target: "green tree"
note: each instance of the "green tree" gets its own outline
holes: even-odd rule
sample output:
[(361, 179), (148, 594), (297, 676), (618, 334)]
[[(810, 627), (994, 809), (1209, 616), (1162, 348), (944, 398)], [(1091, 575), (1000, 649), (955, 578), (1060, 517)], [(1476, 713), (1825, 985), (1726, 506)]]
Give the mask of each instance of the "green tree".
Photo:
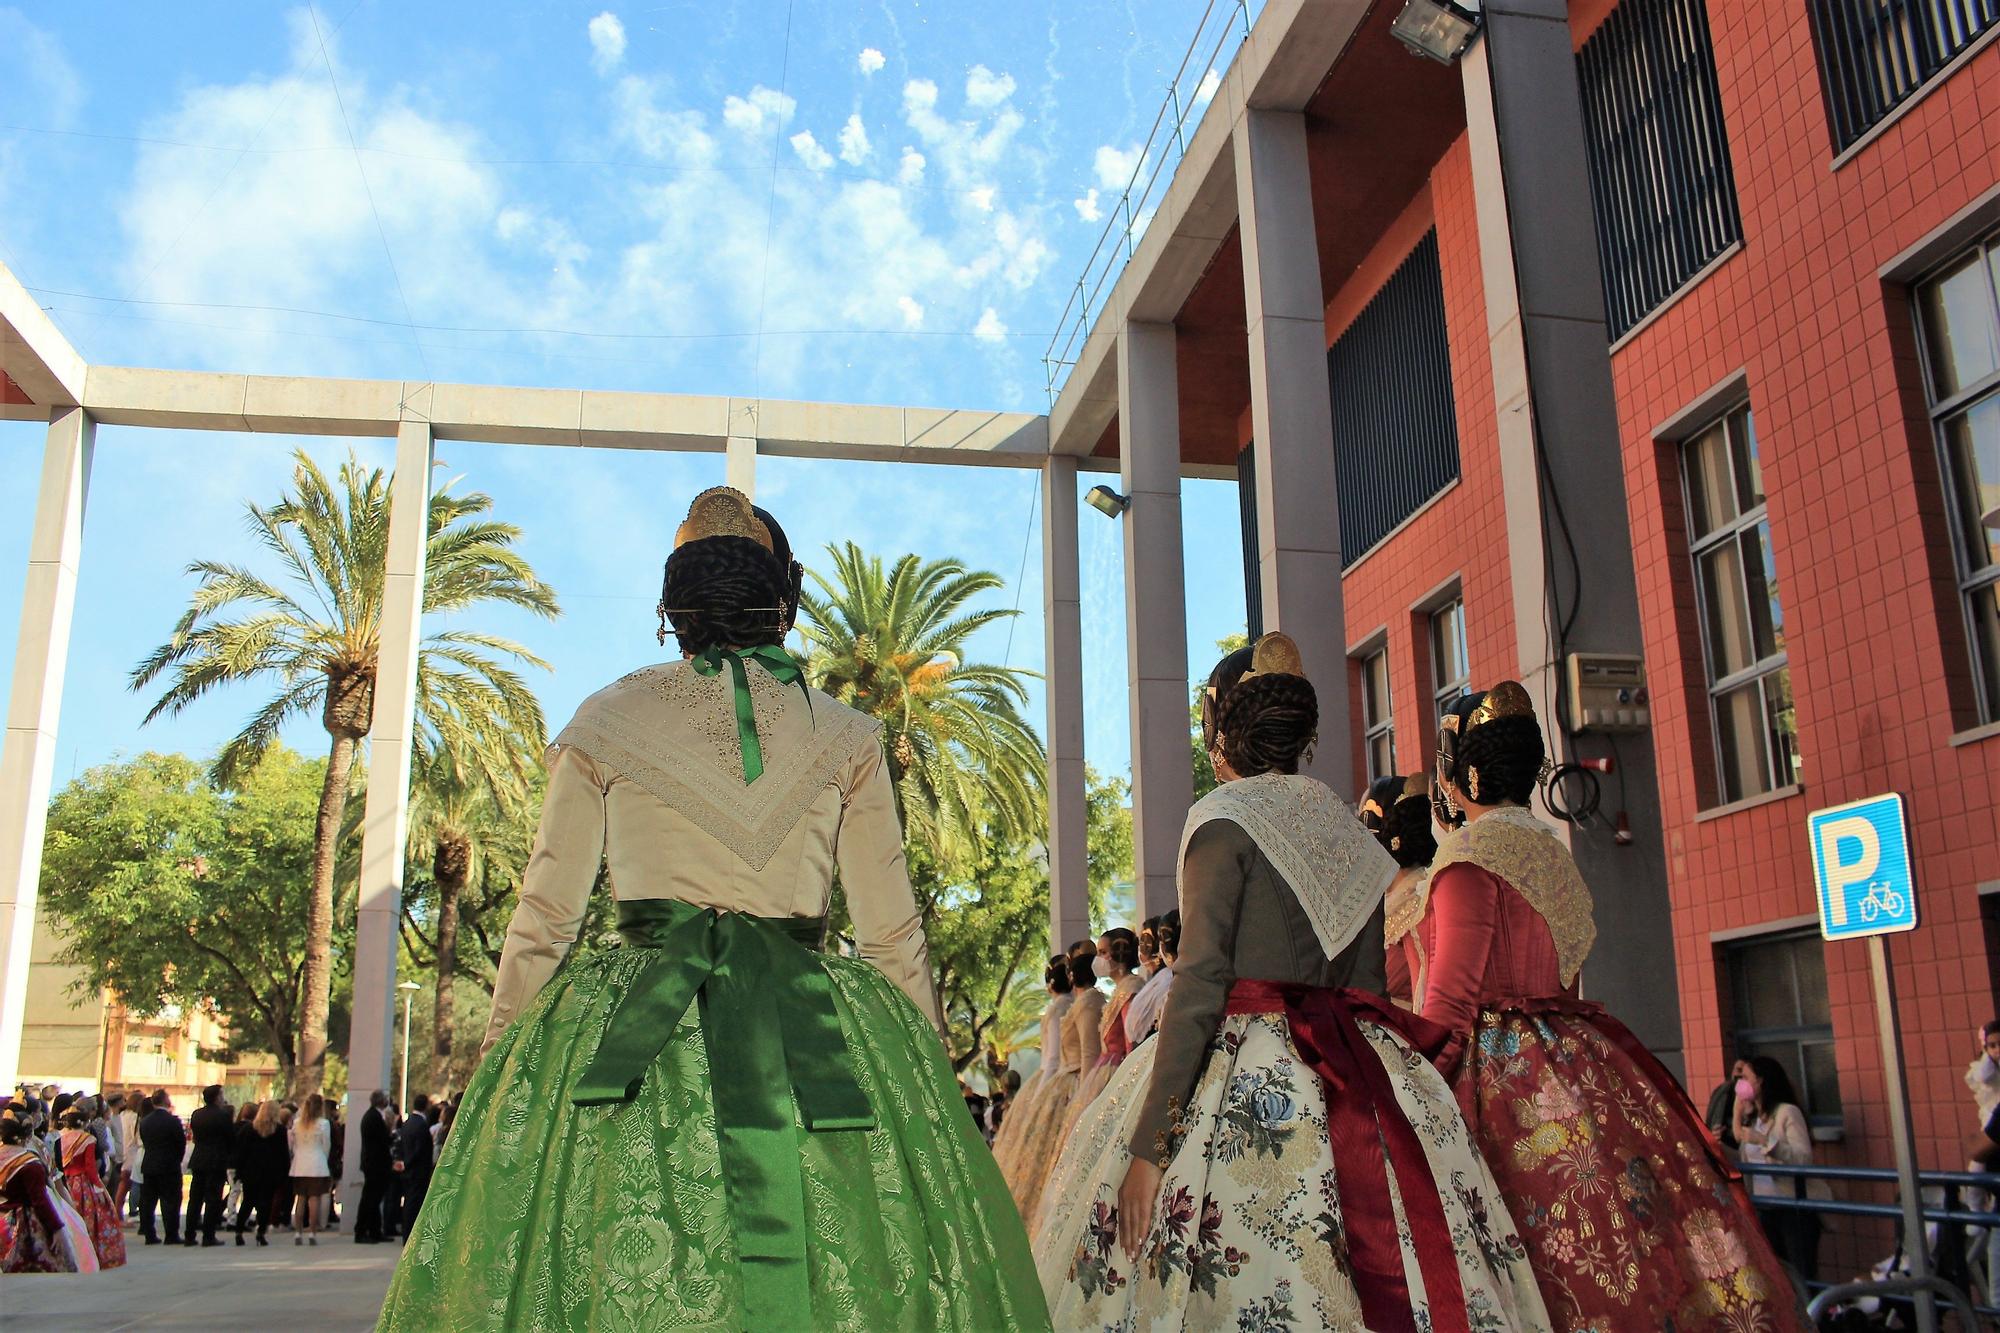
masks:
[[(1206, 673), (1202, 679), (1194, 683), (1191, 706), (1191, 744), (1194, 779), (1194, 799), (1199, 800), (1219, 785), (1202, 736), (1201, 711), (1202, 695), (1205, 689)], [(1217, 642), (1218, 659), (1248, 645), (1247, 634), (1230, 634)]]
[[(212, 770), (219, 783), (230, 786), (266, 752), (287, 720), (316, 712), (331, 741), (318, 808), (305, 912), (307, 945), (292, 1092), (297, 1096), (321, 1087), (327, 1044), (333, 960), (335, 856), (357, 748), (372, 726), (392, 485), (382, 469), (367, 470), (351, 454), (333, 481), (302, 451), (296, 452), (292, 488), (274, 506), (248, 505), (249, 527), (277, 569), (272, 578), (240, 565), (203, 560), (188, 567), (200, 579), (190, 605), (167, 640), (133, 670), (131, 688), (142, 691), (165, 675), (171, 679), (145, 719), (178, 712), (224, 684), (265, 683), (276, 690), (218, 755)], [(508, 732), (523, 738), (538, 753), (546, 730), (539, 703), (511, 662), (547, 667), (518, 643), (473, 631), (445, 630), (426, 635), (419, 648), (416, 753), (420, 765), (450, 743), (475, 756), (504, 754)], [(515, 549), (520, 529), (485, 517), (493, 502), (484, 494), (452, 495), (445, 486), (430, 495), (423, 611), (449, 614), (494, 601), (553, 619), (559, 612), (556, 598)]]
[[(306, 904), (315, 852), (315, 819), (327, 761), (308, 760), (280, 745), (270, 745), (255, 766), (240, 766), (230, 789), (216, 787), (200, 763), (184, 756), (152, 753), (89, 770), (64, 788), (51, 803), (40, 892), (64, 947), (59, 961), (82, 969), (81, 989), (109, 988), (135, 1013), (211, 1007), (229, 1022), (232, 1049), (273, 1053), (289, 1082), (296, 1073), (298, 1023), (305, 999)], [(341, 962), (351, 955), (351, 927), (334, 937)]]
[(1032, 671), (965, 661), (966, 644), (977, 630), (1019, 613), (1009, 608), (967, 609), (978, 595), (1005, 587), (998, 574), (971, 571), (954, 559), (926, 561), (908, 554), (886, 571), (882, 560), (849, 543), (829, 548), (834, 577), (811, 572), (819, 592), (805, 591), (801, 602), (810, 680), (829, 695), (884, 722), (887, 755), (908, 837), (944, 861), (965, 862), (988, 831), (1011, 843), (1042, 836), (1045, 811), (1046, 756), (1041, 741), (1020, 713)]

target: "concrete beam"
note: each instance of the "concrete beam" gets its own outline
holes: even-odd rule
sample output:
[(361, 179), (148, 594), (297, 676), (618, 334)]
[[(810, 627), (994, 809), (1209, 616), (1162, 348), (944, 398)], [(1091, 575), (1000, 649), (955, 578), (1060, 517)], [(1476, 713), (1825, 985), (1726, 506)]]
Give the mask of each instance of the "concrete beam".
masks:
[(1353, 797), (1341, 555), (1334, 454), (1325, 332), (1304, 123), (1301, 113), (1251, 110), (1238, 125), (1236, 143), (1256, 478), (1260, 576), (1264, 629), (1284, 631), (1296, 640), (1319, 697), (1319, 740), (1307, 772), (1346, 795)]
[(78, 408), (61, 409), (48, 427), (4, 740), (0, 745), (0, 1090), (14, 1088), (26, 1003), (48, 803), (52, 795), (57, 733), (83, 537), (83, 525), (94, 440), (94, 423)]
[[(378, 663), (369, 744), (369, 765), (359, 886), (346, 1123), (357, 1126), (372, 1090), (389, 1088), (394, 1034), (398, 935), (407, 844), (413, 740), (416, 728), (417, 678), (434, 444), (430, 428), (423, 422), (405, 422), (398, 431), (396, 468), (392, 482), (389, 543), (385, 568)], [(359, 1152), (349, 1151), (344, 1163), (342, 1202), (347, 1217), (357, 1217), (361, 1181)]]
[[(1521, 7), (1488, 8), (1484, 34), (1461, 61), (1488, 323), (1517, 645), (1515, 671), (1534, 697), (1557, 762), (1579, 758), (1578, 743), (1560, 727), (1562, 654), (1578, 650), (1638, 654), (1644, 651), (1602, 292), (1590, 197), (1582, 111), (1568, 21), (1561, 4), (1524, 12)], [(1666, 865), (1652, 737), (1644, 734), (1621, 742), (1622, 796), (1636, 841), (1619, 848), (1607, 829), (1561, 826), (1589, 883), (1618, 885), (1617, 910), (1598, 912), (1598, 938), (1580, 985), (1622, 1019), (1671, 1066), (1678, 1066), (1682, 1043)], [(1550, 536), (1552, 486), (1587, 571), (1551, 568), (1548, 552), (1569, 547)], [(1582, 594), (1576, 607), (1553, 608), (1553, 588), (1574, 586)], [(1575, 625), (1561, 644), (1548, 631), (1573, 611)]]
[(1119, 335), (1121, 484), (1131, 503), (1123, 518), (1137, 912), (1140, 919), (1168, 911), (1176, 904), (1179, 840), (1193, 798), (1188, 706), (1190, 700), (1180, 486), (1177, 370), (1174, 328), (1169, 324), (1128, 324)]
[(55, 409), (80, 404), (84, 388), (86, 363), (52, 322), (35, 299), (4, 265), (0, 265), (0, 369), (35, 403), (42, 419), (49, 419)]
[(757, 439), (749, 436), (732, 436), (726, 442), (726, 484), (754, 500), (756, 463), (758, 448)]
[(1078, 522), (1078, 470), (1075, 459), (1051, 455), (1042, 468), (1043, 560), (1046, 728), (1048, 759), (1050, 906), (1050, 942), (1052, 953), (1089, 934), (1086, 789), (1081, 631), (1080, 570)]

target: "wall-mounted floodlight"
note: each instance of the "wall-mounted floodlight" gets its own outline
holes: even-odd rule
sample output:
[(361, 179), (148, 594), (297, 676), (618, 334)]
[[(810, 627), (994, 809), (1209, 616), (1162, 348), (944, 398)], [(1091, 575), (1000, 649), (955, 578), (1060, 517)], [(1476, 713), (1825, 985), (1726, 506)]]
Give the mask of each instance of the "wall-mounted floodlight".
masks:
[(1129, 507), (1131, 499), (1104, 485), (1096, 485), (1087, 493), (1086, 500), (1091, 506), (1108, 517), (1115, 519), (1121, 516)]
[(1481, 24), (1480, 0), (1408, 0), (1390, 28), (1394, 36), (1415, 52), (1440, 63), (1451, 64), (1467, 49)]

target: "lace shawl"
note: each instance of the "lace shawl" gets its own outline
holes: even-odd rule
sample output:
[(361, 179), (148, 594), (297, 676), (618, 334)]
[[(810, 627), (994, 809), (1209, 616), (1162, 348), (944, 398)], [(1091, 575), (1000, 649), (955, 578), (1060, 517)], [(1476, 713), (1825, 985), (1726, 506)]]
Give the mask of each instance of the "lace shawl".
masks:
[(748, 674), (759, 734), (767, 738), (764, 775), (754, 784), (744, 783), (732, 688), (727, 672), (704, 677), (684, 662), (640, 669), (587, 699), (550, 748), (574, 745), (708, 832), (755, 871), (762, 870), (809, 807), (878, 723), (823, 696), (816, 696), (802, 743), (783, 738), (793, 726), (779, 724), (791, 706), (806, 710), (796, 691), (754, 667)]
[(1399, 867), (1338, 794), (1313, 778), (1282, 774), (1267, 774), (1222, 784), (1192, 807), (1181, 840), (1180, 859), (1184, 864), (1188, 844), (1203, 824), (1225, 818), (1243, 827), (1295, 894), (1328, 958), (1337, 958), (1358, 935)]
[(1448, 866), (1459, 863), (1472, 864), (1495, 875), (1519, 892), (1550, 926), (1562, 981), (1567, 987), (1575, 979), (1595, 940), (1593, 898), (1570, 852), (1550, 828), (1525, 807), (1499, 807), (1442, 838), (1432, 864), (1431, 882)]

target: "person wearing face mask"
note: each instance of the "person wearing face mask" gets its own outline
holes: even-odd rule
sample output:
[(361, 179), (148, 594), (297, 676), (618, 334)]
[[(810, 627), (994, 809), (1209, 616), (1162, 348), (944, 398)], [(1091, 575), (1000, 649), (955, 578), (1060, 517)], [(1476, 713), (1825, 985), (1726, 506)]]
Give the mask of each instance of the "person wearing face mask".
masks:
[(1044, 1095), (1047, 1085), (1061, 1066), (1060, 1053), (1062, 1020), (1076, 997), (1066, 955), (1056, 955), (1050, 959), (1045, 972), (1045, 985), (1050, 1001), (1040, 1020), (1040, 1065), (1024, 1084), (1009, 1096), (1006, 1114), (994, 1138), (993, 1149), (1003, 1176), (1011, 1183), (1018, 1169), (1024, 1136), (1023, 1129), (1034, 1104)]
[[(1733, 1135), (1740, 1144), (1741, 1159), (1746, 1163), (1806, 1166), (1814, 1161), (1810, 1131), (1785, 1068), (1770, 1056), (1758, 1055), (1735, 1062)], [(1778, 1255), (1808, 1283), (1818, 1279), (1819, 1215), (1795, 1208), (1758, 1206), (1757, 1216)], [(1788, 1197), (1830, 1198), (1825, 1182), (1752, 1176), (1751, 1189), (1757, 1199)]]
[(1156, 970), (1127, 1007), (1124, 1021), (1128, 1043), (1135, 1047), (1154, 1033), (1171, 988), (1178, 956), (1181, 919), (1179, 911), (1175, 908), (1157, 920), (1156, 935), (1159, 963)]
[(1516, 1220), (1550, 1313), (1559, 1328), (1790, 1329), (1807, 1327), (1792, 1286), (1756, 1221), (1739, 1176), (1670, 1072), (1602, 1006), (1578, 998), (1577, 979), (1595, 939), (1593, 896), (1568, 849), (1529, 807), (1547, 760), (1533, 701), (1522, 684), (1506, 681), (1452, 702), (1440, 721), (1434, 795), (1439, 822), (1452, 831), (1439, 840), (1420, 937), (1426, 961), (1420, 1014), (1452, 1032), (1436, 1063), (1457, 1085), (1459, 1101)]
[[(1127, 1009), (1144, 984), (1138, 972), (1138, 939), (1131, 930), (1120, 927), (1106, 931), (1099, 939), (1094, 971), (1099, 980), (1111, 980), (1113, 991), (1104, 1006), (1099, 1029), (1099, 1056), (1083, 1074), (1065, 1122), (1060, 1144), (1066, 1144), (1080, 1116), (1104, 1090), (1133, 1047), (1125, 1025)], [(1055, 1156), (1061, 1156), (1060, 1145)]]

